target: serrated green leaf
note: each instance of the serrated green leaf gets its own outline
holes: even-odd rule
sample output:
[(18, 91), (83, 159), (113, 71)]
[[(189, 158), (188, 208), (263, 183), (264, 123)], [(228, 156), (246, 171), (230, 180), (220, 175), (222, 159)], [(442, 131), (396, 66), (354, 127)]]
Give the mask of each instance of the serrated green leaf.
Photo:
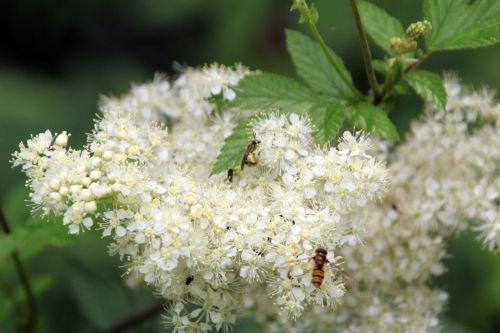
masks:
[(38, 218), (34, 218), (28, 221), (25, 226), (18, 228), (14, 231), (13, 235), (16, 240), (16, 246), (21, 247), (29, 246), (31, 244), (37, 243), (44, 245), (62, 246), (73, 243), (77, 240), (77, 236), (69, 234), (67, 227), (62, 225), (61, 221), (48, 221)]
[(346, 110), (349, 118), (355, 127), (377, 136), (383, 139), (393, 140), (395, 141), (399, 140), (399, 135), (396, 128), (389, 118), (384, 110), (369, 103), (361, 103), (352, 106)]
[(426, 37), (426, 46), (430, 51), (437, 50), (446, 50), (482, 47), (495, 44), (500, 41), (500, 1), (496, 0), (477, 0), (472, 3), (468, 0), (424, 0), (424, 17), (432, 23), (433, 28)]
[(314, 127), (313, 135), (317, 142), (321, 144), (325, 144), (335, 139), (343, 124), (344, 118), (344, 106), (339, 102), (337, 103), (332, 103), (326, 104), (310, 109), (308, 112), (309, 117)]
[(393, 110), (395, 103), (395, 99), (394, 97), (390, 97), (386, 99), (382, 102), (383, 103), (378, 104), (378, 107), (384, 110), (385, 113), (388, 114)]
[(0, 238), (0, 258), (11, 253), (15, 248), (19, 251), (23, 257), (29, 256), (37, 253), (48, 246), (54, 246), (59, 247), (72, 244), (78, 240), (77, 236), (68, 234), (67, 227), (63, 226), (60, 222), (49, 222), (36, 218), (32, 218), (23, 224), (19, 224), (9, 235), (2, 235)]
[(417, 71), (411, 72), (405, 75), (404, 79), (426, 102), (431, 103), (443, 109), (446, 107), (447, 100), (447, 96), (445, 88), (442, 81), (439, 76), (433, 73), (428, 71), (419, 70)]
[[(346, 99), (352, 99), (356, 97), (348, 86), (342, 79), (336, 71), (325, 55), (319, 44), (301, 32), (286, 29), (287, 47), (298, 74), (311, 88), (321, 93)], [(352, 82), (351, 75), (345, 67), (342, 59), (329, 49), (331, 55), (350, 82)]]
[(363, 26), (367, 32), (375, 42), (387, 52), (392, 54), (390, 47), (390, 41), (391, 37), (408, 38), (400, 22), (395, 18), (391, 16), (385, 11), (377, 6), (365, 1), (359, 1), (359, 10)]
[(239, 123), (233, 130), (232, 134), (225, 138), (224, 144), (217, 157), (211, 172), (211, 175), (215, 175), (240, 166), (246, 147), (249, 143), (253, 135), (249, 131), (250, 127), (250, 123), (255, 117), (251, 117)]
[(262, 74), (249, 75), (242, 79), (234, 89), (237, 95), (236, 99), (229, 104), (229, 106), (245, 109), (263, 109), (276, 108), (286, 112), (293, 112), (300, 113), (305, 111), (325, 100), (329, 98), (319, 96), (314, 91), (287, 77), (275, 74), (264, 73)]

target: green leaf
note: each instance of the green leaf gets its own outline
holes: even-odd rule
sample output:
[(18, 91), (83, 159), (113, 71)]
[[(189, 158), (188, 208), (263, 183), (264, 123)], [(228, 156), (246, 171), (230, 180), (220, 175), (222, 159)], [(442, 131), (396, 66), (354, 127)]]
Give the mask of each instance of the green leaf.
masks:
[(382, 109), (387, 114), (389, 114), (394, 108), (395, 103), (395, 99), (394, 97), (390, 97), (388, 98), (387, 98), (382, 102), (379, 105), (378, 103), (378, 107)]
[(403, 81), (402, 81), (394, 86), (394, 90), (397, 94), (402, 95), (406, 95), (410, 93), (410, 89), (407, 83)]
[(359, 10), (364, 28), (374, 41), (388, 53), (392, 53), (390, 47), (390, 41), (391, 37), (408, 38), (400, 22), (395, 18), (391, 16), (384, 10), (366, 1), (361, 1), (359, 4)]
[(446, 107), (447, 100), (447, 96), (445, 88), (442, 81), (439, 76), (433, 73), (428, 71), (419, 70), (417, 71), (411, 72), (405, 75), (404, 79), (426, 102), (431, 103), (443, 109)]
[(16, 229), (13, 234), (16, 242), (16, 246), (19, 250), (22, 256), (31, 256), (41, 251), (49, 246), (62, 247), (76, 243), (80, 238), (76, 235), (69, 234), (67, 226), (62, 225), (62, 219), (60, 218), (51, 221), (47, 221), (46, 218), (35, 217), (30, 220), (28, 220), (24, 226)]
[(249, 132), (250, 128), (250, 123), (255, 117), (250, 117), (239, 123), (233, 130), (232, 134), (225, 138), (224, 144), (217, 157), (211, 172), (211, 175), (215, 175), (231, 169), (239, 167), (244, 155), (246, 146), (247, 146), (252, 138), (252, 134)]
[[(33, 294), (36, 296), (39, 296), (45, 292), (51, 285), (53, 281), (49, 275), (39, 275), (30, 277), (30, 282)], [(0, 297), (0, 319), (5, 318), (12, 309), (12, 303), (8, 301), (6, 297)], [(22, 303), (26, 301), (26, 293), (24, 288), (18, 283), (13, 289), (13, 296), (18, 303)]]
[(379, 72), (380, 73), (385, 74), (389, 73), (391, 69), (387, 60), (380, 60), (376, 59), (378, 60), (373, 60), (372, 64), (375, 71)]
[(477, 0), (472, 3), (468, 0), (424, 0), (424, 17), (432, 23), (433, 28), (426, 37), (426, 46), (430, 51), (437, 50), (446, 50), (482, 47), (495, 44), (500, 41), (500, 1), (496, 0)]
[(384, 139), (392, 140), (396, 141), (399, 140), (399, 135), (396, 128), (389, 118), (384, 110), (369, 103), (359, 103), (347, 109), (347, 113), (353, 125), (358, 128)]
[(9, 254), (12, 250), (17, 249), (23, 257), (34, 255), (48, 246), (53, 246), (60, 247), (72, 244), (78, 240), (77, 236), (68, 234), (68, 230), (67, 227), (62, 225), (60, 221), (50, 222), (36, 218), (32, 218), (23, 224), (19, 224), (12, 232), (10, 235), (2, 235), (0, 238), (0, 258), (1, 258)]
[[(342, 79), (327, 58), (319, 44), (303, 33), (296, 31), (286, 29), (287, 47), (292, 59), (298, 74), (310, 87), (318, 92), (337, 97), (348, 99), (352, 99), (356, 97), (348, 86)], [(352, 81), (351, 75), (345, 67), (342, 59), (329, 49), (329, 51), (338, 66), (351, 83)]]
[(318, 143), (323, 144), (327, 143), (335, 139), (343, 124), (344, 118), (344, 106), (339, 102), (335, 103), (331, 103), (323, 105), (310, 109), (308, 113), (310, 119), (314, 127), (313, 135)]
[(0, 234), (0, 259), (10, 254), (15, 248), (15, 242), (11, 236), (9, 235), (2, 234), (1, 236)]
[[(30, 277), (30, 281), (33, 293), (36, 296), (38, 296), (45, 292), (51, 285), (54, 282), (50, 275), (44, 274), (41, 275)], [(26, 301), (26, 295), (25, 291), (23, 287), (19, 285), (15, 288), (14, 293), (15, 296), (18, 301), (22, 302)]]
[(91, 331), (105, 332), (104, 331), (122, 318), (127, 317), (127, 312), (131, 311), (131, 292), (119, 284), (119, 279), (113, 280), (106, 279), (105, 273), (94, 270), (90, 267), (88, 262), (72, 259), (71, 265), (68, 270), (71, 280), (68, 281), (72, 297), (76, 298), (78, 305), (86, 320), (98, 328)]
[(289, 78), (275, 74), (264, 73), (262, 74), (249, 75), (242, 79), (234, 89), (237, 95), (236, 99), (229, 104), (229, 106), (245, 109), (263, 109), (276, 108), (286, 112), (292, 112), (301, 113), (329, 98), (319, 96), (312, 90)]
[(2, 210), (8, 223), (12, 229), (15, 229), (17, 225), (22, 224), (31, 217), (30, 210), (27, 204), (27, 200), (29, 199), (29, 189), (24, 182), (20, 182), (15, 185), (8, 190), (2, 197), (1, 206), (2, 206)]

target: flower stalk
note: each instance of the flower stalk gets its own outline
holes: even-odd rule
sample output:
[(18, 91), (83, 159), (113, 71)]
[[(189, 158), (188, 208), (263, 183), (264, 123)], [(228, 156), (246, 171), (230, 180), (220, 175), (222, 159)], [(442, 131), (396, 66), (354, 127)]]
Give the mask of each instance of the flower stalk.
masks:
[(114, 325), (107, 330), (106, 333), (119, 333), (124, 332), (131, 328), (135, 326), (143, 323), (151, 319), (159, 314), (166, 308), (171, 304), (171, 301), (164, 301), (152, 305), (135, 313)]
[(336, 61), (333, 57), (326, 43), (317, 28), (316, 23), (318, 19), (318, 14), (316, 9), (313, 5), (309, 6), (305, 1), (301, 0), (295, 0), (292, 5), (291, 10), (297, 9), (300, 13), (300, 23), (306, 23), (310, 30), (313, 36), (316, 41), (320, 46), (323, 52), (327, 58), (329, 62), (333, 67), (339, 76), (345, 83), (353, 93), (361, 99), (364, 99), (365, 97), (354, 85), (352, 82), (341, 69)]
[(330, 63), (334, 68), (337, 73), (340, 77), (346, 84), (354, 94), (363, 99), (365, 98), (363, 95), (354, 85), (347, 77), (340, 68), (330, 52), (328, 47), (326, 43), (314, 23), (308, 21), (307, 24), (314, 38), (318, 42), (327, 58)]
[[(22, 318), (21, 326), (28, 331), (33, 331), (36, 326), (36, 303), (34, 295), (32, 289), (28, 274), (20, 258), (17, 250), (14, 250), (11, 254), (15, 269), (18, 275), (26, 295), (27, 303), (27, 311), (23, 319)], [(11, 230), (2, 211), (0, 207), (0, 224), (2, 231), (6, 234), (11, 234)]]
[(362, 51), (364, 62), (366, 75), (370, 85), (373, 90), (375, 95), (374, 100), (376, 104), (381, 98), (381, 93), (378, 85), (373, 67), (372, 61), (372, 57), (370, 49), (368, 43), (367, 38), (362, 25), (361, 19), (355, 0), (349, 0), (349, 4), (351, 8), (356, 25), (356, 29), (358, 33)]

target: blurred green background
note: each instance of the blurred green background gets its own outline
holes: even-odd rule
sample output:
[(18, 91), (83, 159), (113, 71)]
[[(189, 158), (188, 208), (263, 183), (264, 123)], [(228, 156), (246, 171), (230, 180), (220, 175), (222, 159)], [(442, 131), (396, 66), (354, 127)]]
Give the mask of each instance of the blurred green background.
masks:
[[(43, 222), (31, 218), (25, 202), (27, 195), (20, 170), (11, 168), (9, 159), (19, 142), (48, 128), (57, 132), (68, 129), (72, 134), (71, 142), (74, 147), (83, 144), (86, 135), (92, 128), (98, 98), (102, 94), (121, 94), (128, 90), (131, 82), (143, 82), (151, 79), (156, 71), (174, 75), (173, 61), (194, 66), (215, 61), (226, 64), (241, 62), (251, 67), (294, 76), (292, 66), (285, 49), (284, 28), (304, 29), (298, 26), (296, 13), (289, 13), (289, 0), (66, 0), (3, 0), (2, 5), (3, 18), (0, 23), (0, 203), (14, 232), (30, 226), (33, 231), (21, 253), (35, 286), (41, 332), (100, 332), (128, 315), (157, 302), (150, 290), (130, 290), (122, 283), (119, 259), (106, 255), (106, 244), (96, 232), (70, 240), (40, 233), (36, 226)], [(474, 235), (464, 235), (450, 242), (449, 271), (434, 283), (450, 292), (448, 307), (443, 319), (445, 332), (500, 332), (500, 256), (487, 253), (474, 240)], [(365, 92), (367, 88), (359, 46), (347, 1), (316, 0), (320, 15), (319, 28), (333, 49), (343, 58), (356, 83)], [(432, 55), (423, 68), (458, 72), (465, 83), (477, 87), (485, 85), (495, 89), (499, 82), (500, 46), (490, 48)], [(383, 7), (406, 25), (421, 18), (421, 1), (408, 0), (400, 1), (372, 1)], [(402, 134), (408, 129), (409, 122), (420, 112), (422, 104), (417, 98), (406, 98), (398, 101), (396, 110), (392, 116)], [(0, 282), (13, 286), (13, 293), (22, 300), (23, 295), (9, 258), (3, 255), (0, 259)], [(15, 331), (16, 318), (4, 295), (0, 293), (0, 332)], [(161, 332), (160, 317), (156, 316), (153, 320), (130, 332)], [(256, 330), (250, 323), (245, 322), (238, 326), (237, 332), (251, 332)], [(53, 223), (53, 235), (65, 234), (65, 228)], [(380, 49), (373, 47), (374, 56), (381, 56)], [(51, 247), (44, 246), (52, 236)]]

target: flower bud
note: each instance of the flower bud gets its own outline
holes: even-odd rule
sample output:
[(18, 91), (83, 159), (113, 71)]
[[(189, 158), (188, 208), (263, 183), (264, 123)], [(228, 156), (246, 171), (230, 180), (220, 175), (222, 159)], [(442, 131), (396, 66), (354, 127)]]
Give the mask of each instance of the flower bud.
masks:
[(82, 185), (83, 185), (88, 187), (91, 183), (92, 182), (90, 177), (84, 177), (81, 181)]
[(91, 158), (91, 163), (92, 167), (96, 167), (100, 166), (101, 162), (101, 158), (95, 156)]
[(430, 21), (424, 20), (425, 21), (420, 21), (410, 24), (406, 30), (407, 35), (413, 39), (417, 39), (424, 36), (426, 34), (432, 29), (432, 25)]
[(78, 193), (81, 190), (82, 186), (80, 185), (71, 185), (70, 187), (70, 191), (73, 195)]
[(82, 220), (82, 223), (86, 228), (90, 228), (93, 224), (93, 220), (89, 217), (87, 217)]
[(81, 199), (85, 200), (89, 200), (93, 198), (92, 192), (88, 189), (83, 189), (80, 193), (80, 195)]
[(98, 170), (94, 170), (90, 172), (90, 179), (95, 180), (99, 180), (101, 178), (102, 174), (102, 172)]
[(62, 147), (66, 147), (67, 145), (69, 136), (66, 131), (64, 131), (58, 135), (55, 140), (54, 144), (57, 146)]
[(102, 156), (104, 160), (108, 160), (107, 161), (111, 160), (113, 156), (113, 152), (108, 150), (106, 151), (104, 151)]
[(51, 192), (49, 196), (51, 200), (52, 201), (56, 203), (60, 201), (61, 201), (61, 195), (57, 192)]
[(79, 173), (82, 173), (86, 171), (86, 169), (87, 169), (85, 165), (81, 164), (76, 167), (76, 171)]
[(416, 41), (408, 39), (403, 39), (398, 37), (394, 37), (390, 39), (390, 47), (393, 52), (397, 55), (402, 55), (405, 53), (413, 51), (416, 49), (417, 45)]
[(61, 186), (59, 189), (59, 193), (63, 196), (67, 195), (69, 191), (68, 187), (66, 186)]
[(95, 212), (97, 208), (96, 203), (95, 201), (89, 201), (84, 204), (84, 210), (89, 213), (91, 213)]
[(52, 190), (56, 191), (58, 190), (60, 186), (60, 182), (59, 179), (55, 178), (54, 178), (50, 180), (49, 185)]

